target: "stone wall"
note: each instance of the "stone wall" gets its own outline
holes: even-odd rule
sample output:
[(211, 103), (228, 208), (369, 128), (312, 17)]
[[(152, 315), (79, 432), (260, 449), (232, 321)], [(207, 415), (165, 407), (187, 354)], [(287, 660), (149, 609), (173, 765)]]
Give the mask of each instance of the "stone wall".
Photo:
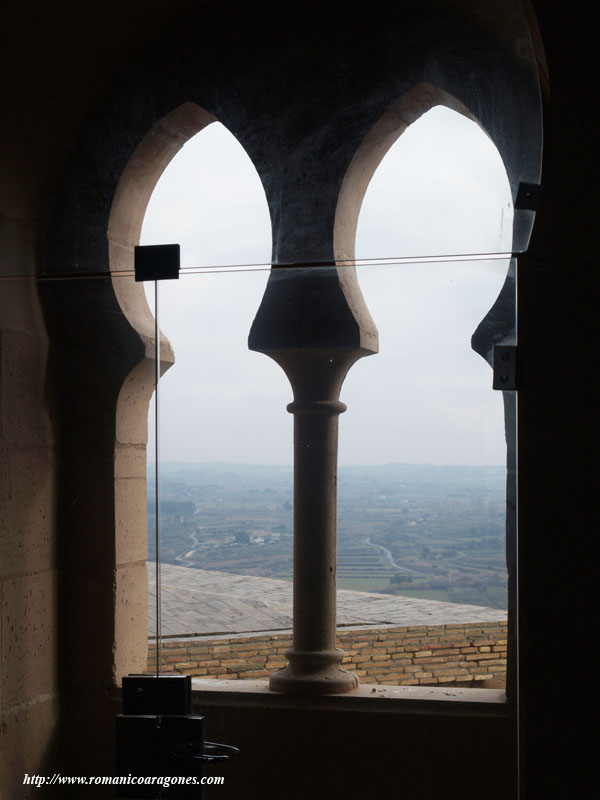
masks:
[[(338, 632), (338, 645), (344, 652), (343, 664), (347, 669), (355, 671), (362, 683), (401, 685), (471, 684), (483, 682), (498, 687), (506, 680), (507, 625), (504, 621), (430, 626), (382, 626), (374, 628), (352, 628)], [(291, 633), (264, 633), (255, 635), (234, 635), (215, 637), (194, 637), (162, 641), (161, 672), (187, 673), (195, 677), (226, 679), (249, 679), (266, 678), (275, 670), (285, 666), (284, 652), (291, 644)], [(149, 644), (148, 671), (156, 671), (156, 654), (154, 643)]]
[(2, 798), (23, 797), (23, 773), (45, 772), (57, 753), (56, 734), (59, 722), (58, 641), (59, 575), (55, 540), (57, 479), (54, 434), (49, 410), (48, 341), (40, 310), (35, 282), (30, 276), (35, 267), (35, 225), (16, 208), (11, 208), (12, 220), (2, 216), (3, 190), (0, 190), (0, 241), (3, 248), (0, 273), (14, 276), (14, 280), (2, 280), (0, 291), (0, 794)]

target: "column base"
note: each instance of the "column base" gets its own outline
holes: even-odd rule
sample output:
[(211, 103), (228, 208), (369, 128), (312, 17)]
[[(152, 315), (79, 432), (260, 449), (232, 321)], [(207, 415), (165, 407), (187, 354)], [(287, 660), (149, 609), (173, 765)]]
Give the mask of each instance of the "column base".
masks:
[(341, 668), (339, 664), (343, 656), (343, 651), (339, 650), (307, 652), (291, 649), (284, 653), (290, 662), (288, 666), (272, 674), (269, 683), (270, 690), (283, 693), (289, 693), (309, 695), (334, 694), (349, 692), (357, 688), (359, 684), (358, 677), (353, 673)]

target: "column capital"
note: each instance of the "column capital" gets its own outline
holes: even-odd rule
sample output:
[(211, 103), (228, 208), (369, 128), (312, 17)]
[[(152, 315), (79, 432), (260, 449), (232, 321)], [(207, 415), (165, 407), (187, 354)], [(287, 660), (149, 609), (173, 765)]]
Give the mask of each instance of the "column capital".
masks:
[(294, 267), (273, 268), (261, 303), (251, 328), (248, 343), (251, 350), (267, 353), (286, 350), (324, 350), (328, 352), (342, 350), (361, 350), (361, 356), (378, 352), (378, 334), (359, 287), (354, 267), (318, 267), (314, 266)]

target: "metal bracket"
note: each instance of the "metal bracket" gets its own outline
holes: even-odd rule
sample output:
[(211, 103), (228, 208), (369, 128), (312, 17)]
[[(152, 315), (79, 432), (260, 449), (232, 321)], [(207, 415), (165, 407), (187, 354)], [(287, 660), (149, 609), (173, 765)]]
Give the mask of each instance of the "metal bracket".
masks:
[(135, 278), (136, 282), (145, 281), (154, 281), (179, 278), (180, 262), (180, 244), (167, 244), (162, 245), (136, 246), (134, 250), (134, 260)]
[(495, 345), (494, 349), (493, 364), (493, 389), (497, 390), (514, 391), (518, 390), (518, 346)]
[[(193, 798), (197, 800), (202, 797), (201, 779), (203, 775), (203, 760), (193, 757), (192, 753), (204, 754), (204, 718), (200, 716), (119, 715), (116, 719), (116, 775), (124, 781), (117, 784), (116, 796), (120, 798), (174, 798)], [(128, 783), (129, 777), (136, 779)], [(165, 787), (165, 778), (169, 781)]]
[[(123, 781), (117, 784), (116, 796), (123, 798), (162, 798), (166, 800), (202, 799), (201, 780), (204, 768), (227, 761), (240, 751), (235, 747), (204, 741), (204, 717), (191, 714), (191, 677), (187, 675), (129, 675), (123, 678), (123, 714), (116, 717), (116, 776)], [(148, 781), (138, 782), (139, 777), (144, 777)]]
[(518, 188), (514, 206), (515, 210), (523, 210), (538, 211), (541, 205), (542, 191), (542, 186), (537, 184), (525, 183), (520, 183)]

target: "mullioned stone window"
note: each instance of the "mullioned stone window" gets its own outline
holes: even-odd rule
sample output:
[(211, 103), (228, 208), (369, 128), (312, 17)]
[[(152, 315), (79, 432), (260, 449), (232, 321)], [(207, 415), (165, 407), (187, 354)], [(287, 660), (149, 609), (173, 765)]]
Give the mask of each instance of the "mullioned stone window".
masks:
[[(57, 342), (65, 395), (77, 399), (69, 413), (63, 488), (68, 513), (64, 525), (65, 550), (76, 579), (65, 627), (78, 632), (91, 608), (107, 623), (83, 658), (95, 675), (97, 663), (107, 681), (146, 667), (145, 476), (146, 418), (156, 364), (154, 323), (142, 289), (132, 278), (133, 256), (150, 194), (167, 164), (186, 141), (217, 118), (233, 133), (251, 158), (265, 190), (272, 227), (272, 269), (250, 333), (249, 348), (268, 356), (283, 369), (292, 386), (296, 449), (296, 524), (297, 536), (295, 591), (300, 600), (288, 668), (271, 680), (274, 690), (313, 693), (353, 689), (357, 681), (340, 667), (341, 654), (335, 647), (335, 470), (340, 386), (353, 363), (378, 351), (378, 332), (356, 280), (354, 242), (360, 207), (369, 182), (383, 156), (406, 127), (439, 104), (476, 120), (497, 146), (508, 175), (515, 210), (511, 255), (525, 251), (534, 216), (532, 189), (539, 181), (541, 122), (535, 55), (519, 3), (491, 4), (487, 14), (467, 2), (458, 10), (441, 1), (421, 4), (377, 4), (370, 14), (368, 38), (360, 35), (363, 10), (357, 3), (341, 12), (336, 4), (308, 14), (282, 9), (277, 40), (249, 49), (245, 26), (233, 26), (216, 10), (166, 33), (159, 48), (134, 56), (130, 66), (107, 91), (105, 104), (91, 115), (65, 168), (60, 198), (44, 240), (44, 278), (67, 274), (77, 280), (46, 285), (44, 307)], [(473, 348), (491, 364), (495, 345), (514, 343), (514, 285), (517, 262), (513, 259), (504, 287), (473, 335)], [(510, 597), (514, 598), (515, 550), (516, 452), (509, 444), (507, 492), (507, 555)], [(504, 392), (507, 439), (514, 442), (515, 394)], [(158, 356), (163, 371), (173, 360), (173, 351), (163, 338)], [(514, 640), (514, 599), (509, 609), (509, 649)]]

